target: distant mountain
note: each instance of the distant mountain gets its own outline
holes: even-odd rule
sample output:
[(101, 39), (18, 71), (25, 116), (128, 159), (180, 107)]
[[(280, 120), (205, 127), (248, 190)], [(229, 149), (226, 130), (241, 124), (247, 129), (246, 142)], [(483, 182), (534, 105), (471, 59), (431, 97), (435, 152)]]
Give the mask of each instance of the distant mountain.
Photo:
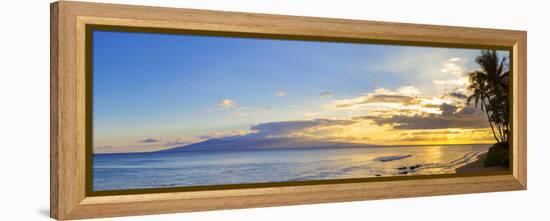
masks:
[(197, 143), (165, 150), (160, 152), (172, 152), (195, 151), (207, 151), (230, 150), (265, 149), (292, 148), (313, 148), (332, 147), (336, 148), (341, 147), (353, 147), (368, 146), (368, 144), (364, 144), (341, 142), (337, 142), (317, 140), (302, 138), (293, 138), (283, 137), (271, 138), (247, 136), (239, 136), (222, 138), (212, 139)]

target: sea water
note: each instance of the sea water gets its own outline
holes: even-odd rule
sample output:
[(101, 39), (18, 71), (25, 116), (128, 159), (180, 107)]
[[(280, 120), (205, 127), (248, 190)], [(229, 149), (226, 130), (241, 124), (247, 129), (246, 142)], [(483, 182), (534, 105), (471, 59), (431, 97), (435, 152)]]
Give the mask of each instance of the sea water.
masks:
[(447, 146), (424, 146), (378, 147), (329, 148), (275, 149), (227, 151), (160, 152), (152, 153), (112, 154), (93, 154), (93, 191), (196, 186), (253, 183), (358, 178), (456, 173), (454, 169), (471, 162), (477, 160), (477, 156), (487, 151), (490, 145), (451, 145)]

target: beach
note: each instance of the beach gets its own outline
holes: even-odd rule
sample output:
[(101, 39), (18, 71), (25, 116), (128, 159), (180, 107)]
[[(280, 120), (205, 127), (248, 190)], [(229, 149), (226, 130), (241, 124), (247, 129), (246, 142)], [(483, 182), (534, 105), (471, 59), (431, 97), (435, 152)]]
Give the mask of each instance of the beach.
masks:
[(503, 170), (507, 170), (507, 168), (497, 167), (485, 167), (484, 168), (483, 163), (487, 155), (487, 153), (485, 153), (478, 156), (476, 161), (466, 164), (456, 169), (456, 173), (464, 173), (483, 172), (498, 171)]

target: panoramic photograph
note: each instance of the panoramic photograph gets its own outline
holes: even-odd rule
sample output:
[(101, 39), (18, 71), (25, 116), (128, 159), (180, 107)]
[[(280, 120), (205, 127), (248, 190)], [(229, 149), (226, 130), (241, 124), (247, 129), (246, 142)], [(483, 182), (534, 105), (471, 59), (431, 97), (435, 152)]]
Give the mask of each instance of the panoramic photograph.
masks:
[(510, 171), (509, 145), (511, 136), (509, 51), (482, 49), (273, 39), (93, 30), (92, 36), (92, 147), (92, 191), (129, 190), (289, 182), (434, 175), (479, 175)]

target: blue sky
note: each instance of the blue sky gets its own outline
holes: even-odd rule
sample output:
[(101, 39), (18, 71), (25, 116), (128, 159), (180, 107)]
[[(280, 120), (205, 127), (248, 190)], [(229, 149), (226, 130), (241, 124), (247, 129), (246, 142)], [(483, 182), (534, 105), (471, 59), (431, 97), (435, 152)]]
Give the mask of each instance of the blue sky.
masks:
[(131, 150), (132, 146), (141, 146), (135, 150), (151, 150), (200, 141), (205, 136), (220, 136), (249, 133), (252, 125), (270, 122), (305, 120), (314, 119), (306, 113), (317, 113), (321, 118), (339, 119), (352, 117), (348, 110), (326, 111), (330, 103), (355, 98), (372, 93), (380, 88), (397, 93), (399, 88), (412, 87), (424, 96), (440, 96), (449, 92), (463, 89), (454, 87), (452, 82), (463, 78), (464, 72), (477, 68), (473, 58), (479, 54), (479, 50), (361, 44), (198, 36), (94, 31), (93, 38), (93, 94), (94, 146), (123, 151)]

